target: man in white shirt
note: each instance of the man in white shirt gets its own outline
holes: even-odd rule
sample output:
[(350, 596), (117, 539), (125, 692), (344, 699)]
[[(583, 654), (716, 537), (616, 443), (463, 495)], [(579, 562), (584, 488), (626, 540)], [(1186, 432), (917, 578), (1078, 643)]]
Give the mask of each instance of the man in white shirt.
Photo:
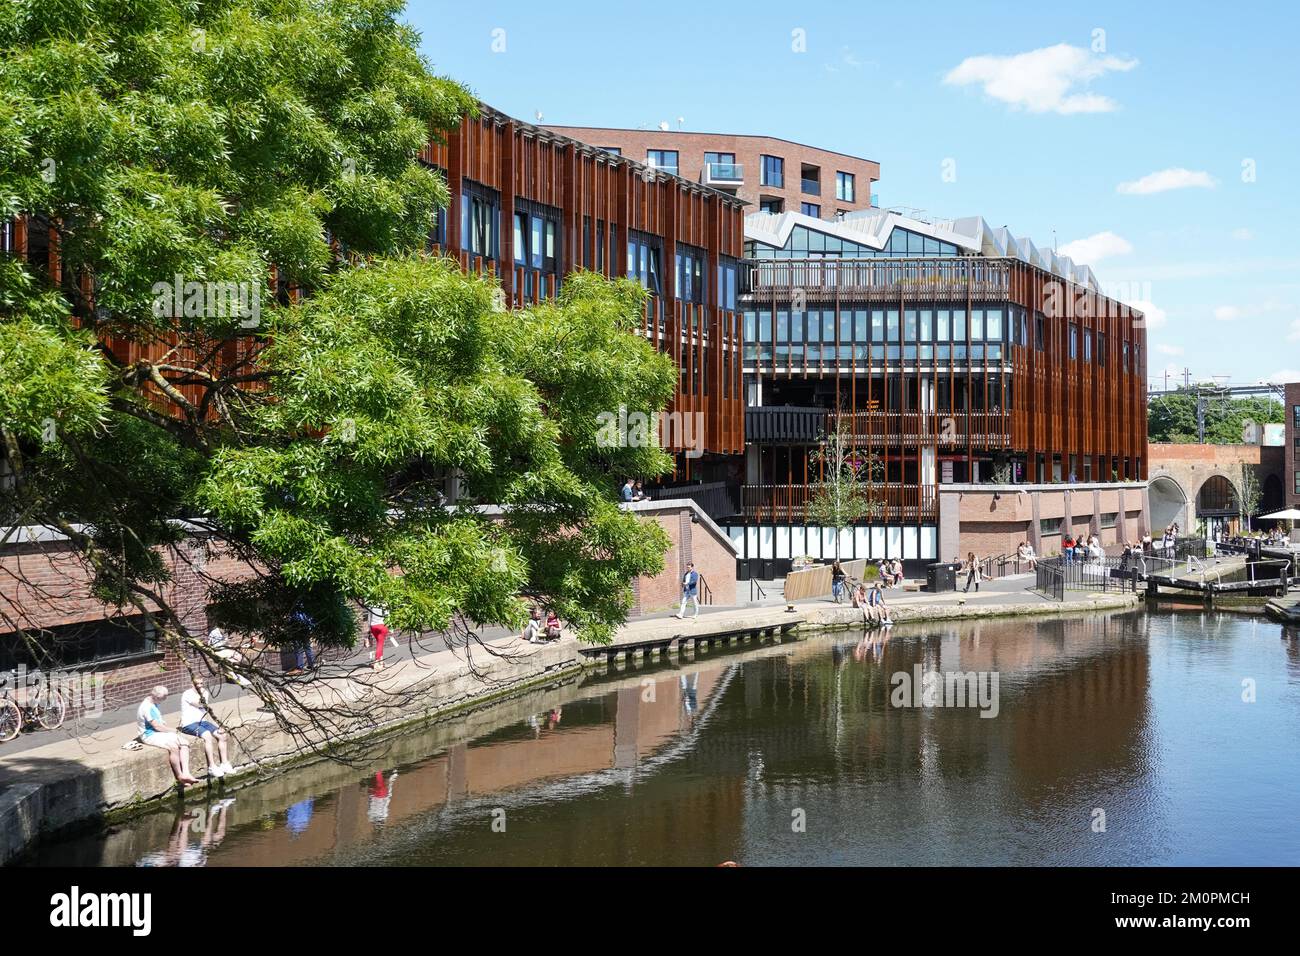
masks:
[[(223, 630), (218, 626), (214, 626), (208, 633), (207, 642), (216, 657), (223, 661), (231, 663), (242, 659), (238, 651), (228, 646), (227, 638)], [(238, 674), (230, 667), (224, 667), (222, 671), (222, 676), (226, 681), (235, 683), (242, 687), (248, 687), (252, 685), (248, 679)]]
[(206, 693), (191, 685), (181, 696), (181, 732), (201, 739), (205, 749), (209, 776), (218, 779), (233, 772), (228, 755), (228, 734), (212, 720)]

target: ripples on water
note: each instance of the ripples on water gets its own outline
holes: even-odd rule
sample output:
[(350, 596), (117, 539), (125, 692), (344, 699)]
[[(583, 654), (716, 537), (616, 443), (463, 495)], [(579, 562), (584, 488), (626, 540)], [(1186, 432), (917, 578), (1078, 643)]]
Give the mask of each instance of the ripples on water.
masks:
[[(740, 653), (703, 655), (678, 667), (620, 672), (494, 706), (469, 729), (467, 719), (397, 740), (366, 769), (317, 765), (233, 794), (234, 800), (152, 815), (99, 835), (46, 847), (37, 862), (124, 865), (489, 865), (782, 864), (1295, 865), (1300, 862), (1300, 829), (1294, 822), (1300, 779), (1300, 635), (1269, 622), (1240, 616), (1137, 613), (1075, 619), (899, 627), (888, 636), (830, 635)], [(998, 714), (986, 719), (970, 708), (892, 706), (893, 676), (917, 667), (998, 675)]]

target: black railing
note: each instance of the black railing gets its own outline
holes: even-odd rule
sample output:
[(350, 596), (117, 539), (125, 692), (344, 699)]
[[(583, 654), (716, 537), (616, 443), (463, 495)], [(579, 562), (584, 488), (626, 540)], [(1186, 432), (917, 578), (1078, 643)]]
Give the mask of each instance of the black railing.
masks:
[(757, 600), (761, 600), (766, 599), (767, 595), (766, 591), (758, 583), (754, 578), (750, 578), (750, 599), (751, 603)]
[[(1140, 558), (1105, 556), (1099, 559), (1054, 557), (1039, 560), (1037, 571), (1046, 569), (1060, 576), (1062, 588), (1066, 590), (1113, 592), (1135, 592), (1139, 581), (1144, 577)], [(1151, 556), (1146, 556), (1147, 561), (1153, 564), (1158, 560)]]
[(739, 487), (725, 482), (703, 482), (663, 487), (649, 488), (646, 492), (648, 497), (654, 500), (676, 499), (685, 498), (694, 501), (708, 516), (716, 521), (740, 514), (740, 503)]
[(1058, 601), (1064, 601), (1064, 577), (1060, 569), (1047, 561), (1040, 561), (1035, 569), (1036, 580), (1035, 588), (1047, 598)]
[(703, 575), (699, 575), (699, 603), (703, 605), (713, 605), (713, 594), (706, 580)]
[(745, 409), (745, 439), (750, 442), (818, 442), (827, 432), (827, 409), (815, 407), (777, 406), (758, 406)]

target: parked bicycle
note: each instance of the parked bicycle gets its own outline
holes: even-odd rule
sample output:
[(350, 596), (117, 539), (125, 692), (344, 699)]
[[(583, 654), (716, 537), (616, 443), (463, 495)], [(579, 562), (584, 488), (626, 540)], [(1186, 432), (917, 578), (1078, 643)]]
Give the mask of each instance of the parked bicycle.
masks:
[(20, 704), (14, 693), (17, 683), (17, 670), (4, 677), (0, 677), (0, 743), (14, 740), (24, 728), (34, 723), (50, 731), (62, 727), (66, 714), (66, 702), (60, 692), (44, 684), (34, 693), (29, 694), (25, 704)]

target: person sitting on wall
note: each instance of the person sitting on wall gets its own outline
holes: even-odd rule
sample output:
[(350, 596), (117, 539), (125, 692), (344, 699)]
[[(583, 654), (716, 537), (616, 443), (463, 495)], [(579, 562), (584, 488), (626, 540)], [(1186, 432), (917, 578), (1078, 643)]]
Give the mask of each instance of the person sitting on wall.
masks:
[(168, 727), (162, 717), (159, 705), (166, 700), (169, 694), (168, 688), (162, 685), (156, 685), (137, 708), (137, 727), (141, 744), (167, 750), (169, 763), (177, 783), (184, 785), (194, 785), (200, 781), (190, 773), (188, 745), (182, 741), (179, 735)]
[(557, 613), (553, 608), (549, 610), (545, 623), (545, 635), (547, 640), (559, 640), (562, 635), (562, 627)]
[(181, 733), (199, 738), (205, 749), (209, 777), (217, 779), (234, 772), (229, 760), (227, 732), (218, 726), (211, 718), (207, 693), (192, 685), (181, 695)]

